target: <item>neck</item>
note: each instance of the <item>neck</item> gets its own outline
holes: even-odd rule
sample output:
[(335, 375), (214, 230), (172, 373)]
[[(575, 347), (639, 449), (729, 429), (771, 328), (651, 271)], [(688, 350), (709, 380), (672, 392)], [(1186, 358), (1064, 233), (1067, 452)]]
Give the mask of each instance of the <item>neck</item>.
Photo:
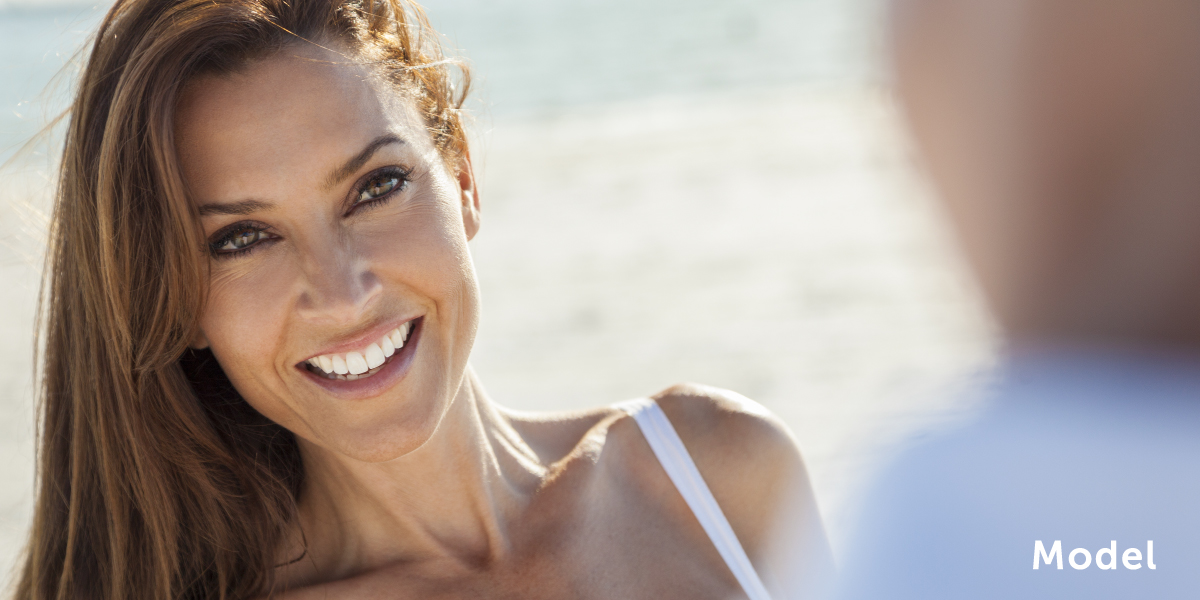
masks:
[(304, 542), (288, 545), (294, 548), (307, 544), (306, 558), (289, 567), (288, 579), (314, 581), (336, 579), (391, 564), (447, 559), (471, 568), (485, 565), (503, 556), (509, 546), (508, 525), (520, 515), (546, 471), (500, 409), (490, 400), (469, 368), (441, 423), (427, 442), (406, 455), (379, 464), (356, 461), (301, 440), (300, 445), (307, 480), (297, 506)]

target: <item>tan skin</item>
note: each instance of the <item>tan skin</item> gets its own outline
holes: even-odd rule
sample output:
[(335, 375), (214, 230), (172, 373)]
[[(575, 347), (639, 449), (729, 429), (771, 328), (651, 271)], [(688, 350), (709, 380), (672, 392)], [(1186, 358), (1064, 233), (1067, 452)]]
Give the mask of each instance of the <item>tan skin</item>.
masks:
[[(306, 485), (299, 500), (299, 525), (279, 556), (278, 576), (288, 598), (564, 598), (729, 598), (741, 595), (737, 582), (662, 469), (633, 420), (612, 407), (573, 413), (528, 414), (505, 410), (490, 399), (467, 363), (478, 322), (479, 294), (467, 243), (480, 228), (480, 206), (469, 155), (449, 163), (437, 152), (413, 105), (395, 88), (336, 52), (295, 45), (229, 76), (204, 76), (186, 85), (176, 119), (177, 147), (191, 197), (200, 208), (203, 231), (214, 246), (210, 294), (196, 347), (210, 347), (236, 388), (258, 411), (296, 433), (306, 470)], [(676, 386), (657, 395), (750, 556), (776, 597), (798, 597), (830, 567), (829, 554), (801, 457), (783, 424), (735, 394), (698, 386)], [(308, 357), (349, 347), (383, 328), (419, 317), (421, 325), (408, 367), (369, 385), (330, 391), (301, 366)]]
[(1171, 0), (1007, 0), (1003, 2), (962, 2), (955, 0), (907, 0), (895, 3), (891, 30), (897, 85), (916, 140), (987, 301), (1009, 340), (1019, 345), (1163, 346), (1194, 349), (1200, 344), (1200, 235), (1200, 168), (1200, 35), (1200, 3)]

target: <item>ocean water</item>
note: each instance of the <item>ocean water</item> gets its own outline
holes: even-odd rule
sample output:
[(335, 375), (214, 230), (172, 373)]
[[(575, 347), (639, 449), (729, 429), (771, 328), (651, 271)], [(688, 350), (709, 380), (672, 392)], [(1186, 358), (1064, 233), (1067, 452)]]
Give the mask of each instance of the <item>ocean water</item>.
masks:
[[(492, 396), (503, 405), (530, 410), (576, 409), (648, 394), (682, 380), (734, 389), (765, 404), (790, 426), (806, 460), (836, 551), (850, 525), (857, 492), (897, 439), (958, 408), (948, 388), (991, 359), (992, 332), (915, 160), (884, 74), (880, 52), (881, 0), (608, 0), (447, 0), (426, 5), (431, 20), (475, 70), (473, 150), (483, 209), (483, 228), (471, 245), (482, 292), (482, 320), (471, 362)], [(56, 150), (52, 137), (18, 161), (30, 165), (0, 170), (0, 365), (0, 505), (0, 584), (24, 541), (33, 493), (32, 324), (45, 222), (47, 160)], [(0, 7), (0, 158), (7, 158), (63, 106), (73, 55), (103, 12), (100, 8)], [(62, 70), (69, 75), (55, 93), (41, 91)]]
[[(881, 0), (522, 0), (433, 0), (424, 5), (433, 24), (444, 36), (447, 46), (468, 62), (476, 76), (472, 107), (477, 113), (497, 116), (566, 114), (579, 107), (667, 95), (680, 96), (801, 84), (860, 83), (879, 77), (875, 53)], [(40, 130), (49, 117), (62, 110), (73, 70), (69, 67), (109, 5), (44, 6), (34, 3), (0, 5), (0, 160), (13, 153), (13, 148)], [(55, 73), (64, 74), (51, 94), (44, 93)]]

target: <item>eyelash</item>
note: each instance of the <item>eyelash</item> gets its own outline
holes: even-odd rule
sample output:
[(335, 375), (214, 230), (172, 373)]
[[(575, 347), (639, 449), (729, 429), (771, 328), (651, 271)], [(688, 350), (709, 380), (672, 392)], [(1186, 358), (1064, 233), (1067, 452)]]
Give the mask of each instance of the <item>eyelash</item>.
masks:
[[(391, 200), (395, 194), (406, 189), (410, 179), (410, 171), (396, 166), (390, 166), (373, 171), (365, 176), (355, 185), (352, 197), (357, 198), (345, 215), (348, 216), (357, 210), (381, 206)], [(223, 260), (247, 255), (267, 242), (277, 240), (277, 236), (263, 237), (242, 248), (234, 250), (220, 250), (239, 236), (249, 233), (269, 233), (269, 225), (254, 221), (242, 221), (223, 228), (214, 234), (209, 244), (209, 252), (215, 258)], [(363, 196), (373, 187), (377, 189), (387, 185), (392, 185), (376, 197), (363, 200)], [(370, 184), (383, 181), (382, 185), (370, 186)]]

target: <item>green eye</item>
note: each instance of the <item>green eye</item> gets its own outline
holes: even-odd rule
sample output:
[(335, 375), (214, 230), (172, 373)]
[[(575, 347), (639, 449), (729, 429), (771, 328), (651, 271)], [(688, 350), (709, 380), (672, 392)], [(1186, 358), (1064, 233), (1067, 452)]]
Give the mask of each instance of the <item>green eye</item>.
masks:
[(367, 181), (358, 198), (358, 203), (363, 203), (378, 199), (384, 196), (398, 187), (401, 182), (400, 178), (390, 174), (375, 177)]

